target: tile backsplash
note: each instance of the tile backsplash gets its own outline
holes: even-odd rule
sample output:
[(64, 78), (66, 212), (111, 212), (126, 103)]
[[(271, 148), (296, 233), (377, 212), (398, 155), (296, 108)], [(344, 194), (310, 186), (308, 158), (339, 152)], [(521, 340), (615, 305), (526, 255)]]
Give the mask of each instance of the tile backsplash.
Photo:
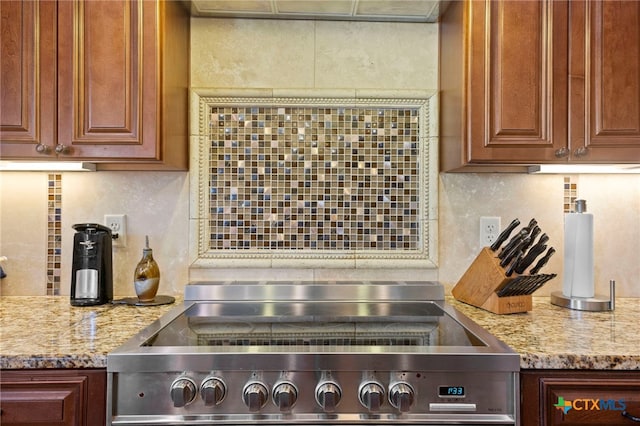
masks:
[(209, 185), (210, 218), (209, 222), (210, 250), (260, 250), (282, 249), (305, 250), (417, 250), (421, 247), (420, 176), (420, 108), (315, 107), (253, 106), (246, 107), (211, 106), (209, 113), (210, 168)]
[[(115, 172), (77, 173), (63, 172), (62, 177), (60, 293), (69, 295), (73, 236), (72, 224), (90, 221), (100, 221), (105, 213), (126, 213), (129, 234), (126, 247), (114, 249), (114, 290), (116, 295), (134, 296), (133, 273), (144, 245), (144, 236), (148, 234), (161, 270), (160, 294), (179, 294), (188, 280), (200, 278), (200, 270), (191, 268), (189, 258), (189, 228), (195, 221), (190, 219), (188, 174), (171, 172)], [(356, 271), (343, 269), (321, 271), (315, 276), (321, 279), (370, 279), (394, 277), (398, 279), (439, 279), (449, 287), (453, 286), (480, 250), (477, 239), (480, 216), (500, 216), (504, 225), (516, 216), (523, 222), (535, 217), (550, 238), (549, 244), (559, 250), (543, 271), (562, 274), (564, 179), (562, 175), (476, 174), (441, 174), (439, 178), (439, 262), (431, 277), (413, 269), (389, 270), (381, 269)], [(587, 200), (590, 212), (594, 214), (596, 292), (607, 293), (609, 279), (616, 279), (618, 297), (640, 297), (640, 176), (607, 175), (595, 176), (570, 176), (579, 189), (578, 196)], [(0, 255), (9, 258), (3, 265), (8, 277), (0, 280), (0, 295), (47, 295), (48, 225), (48, 177), (46, 173), (2, 172), (0, 176)], [(262, 268), (230, 268), (215, 270), (219, 278), (254, 279), (258, 277), (288, 279), (310, 279), (305, 270), (271, 271), (272, 275)], [(535, 294), (546, 295), (561, 288), (561, 280), (555, 279)]]
[(46, 295), (59, 295), (60, 291), (62, 238), (61, 220), (62, 214), (62, 173), (48, 173), (47, 214), (47, 242), (46, 246), (47, 266), (47, 270)]

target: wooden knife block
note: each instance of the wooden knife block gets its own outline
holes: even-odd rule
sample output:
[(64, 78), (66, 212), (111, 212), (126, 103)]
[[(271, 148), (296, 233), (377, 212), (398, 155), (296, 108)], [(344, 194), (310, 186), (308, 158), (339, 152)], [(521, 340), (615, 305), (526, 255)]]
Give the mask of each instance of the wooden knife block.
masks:
[(458, 300), (497, 314), (507, 314), (525, 312), (532, 310), (532, 295), (498, 297), (496, 291), (503, 287), (516, 278), (517, 274), (507, 278), (504, 268), (500, 266), (500, 260), (495, 253), (485, 246), (452, 290), (452, 295)]

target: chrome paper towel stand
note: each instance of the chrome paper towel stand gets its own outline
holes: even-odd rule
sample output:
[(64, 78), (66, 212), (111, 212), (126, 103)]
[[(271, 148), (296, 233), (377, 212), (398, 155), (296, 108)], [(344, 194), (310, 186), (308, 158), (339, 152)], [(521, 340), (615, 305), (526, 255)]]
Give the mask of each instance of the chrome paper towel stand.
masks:
[(553, 292), (550, 297), (550, 302), (555, 305), (575, 310), (590, 311), (613, 311), (615, 308), (615, 280), (610, 280), (610, 292), (609, 297), (595, 294), (594, 297), (567, 297), (560, 291)]
[(612, 311), (615, 306), (615, 280), (610, 280), (610, 293), (608, 297), (595, 294), (594, 281), (593, 240), (593, 215), (587, 213), (586, 201), (578, 198), (575, 202), (575, 211), (565, 215), (565, 237), (564, 258), (565, 268), (563, 280), (563, 291), (552, 292), (550, 300), (552, 304), (576, 310), (591, 311)]

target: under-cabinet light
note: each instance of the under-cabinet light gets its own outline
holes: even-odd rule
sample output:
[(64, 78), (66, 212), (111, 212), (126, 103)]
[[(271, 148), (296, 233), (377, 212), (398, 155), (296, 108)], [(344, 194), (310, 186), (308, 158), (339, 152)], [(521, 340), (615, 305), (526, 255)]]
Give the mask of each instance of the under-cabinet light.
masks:
[(56, 161), (35, 161), (31, 162), (27, 161), (12, 161), (4, 160), (0, 162), (0, 171), (96, 171), (96, 166), (94, 163), (80, 162)]
[(608, 164), (599, 165), (587, 164), (550, 164), (546, 165), (541, 165), (531, 166), (527, 169), (529, 173), (538, 174), (618, 174), (640, 174), (640, 164), (618, 164), (614, 165)]

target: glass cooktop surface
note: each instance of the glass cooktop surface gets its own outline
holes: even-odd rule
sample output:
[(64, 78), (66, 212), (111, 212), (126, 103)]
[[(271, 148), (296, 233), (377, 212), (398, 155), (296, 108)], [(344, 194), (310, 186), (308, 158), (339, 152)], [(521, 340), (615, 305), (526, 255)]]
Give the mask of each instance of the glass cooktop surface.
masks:
[(211, 347), (218, 350), (249, 350), (253, 348), (280, 350), (284, 349), (337, 351), (346, 349), (355, 350), (359, 347), (367, 347), (368, 351), (373, 347), (410, 347), (414, 348), (440, 346), (487, 346), (484, 342), (453, 318), (439, 305), (433, 302), (338, 302), (334, 301), (316, 302), (262, 302), (203, 302), (195, 303), (146, 341), (142, 346), (190, 346)]

